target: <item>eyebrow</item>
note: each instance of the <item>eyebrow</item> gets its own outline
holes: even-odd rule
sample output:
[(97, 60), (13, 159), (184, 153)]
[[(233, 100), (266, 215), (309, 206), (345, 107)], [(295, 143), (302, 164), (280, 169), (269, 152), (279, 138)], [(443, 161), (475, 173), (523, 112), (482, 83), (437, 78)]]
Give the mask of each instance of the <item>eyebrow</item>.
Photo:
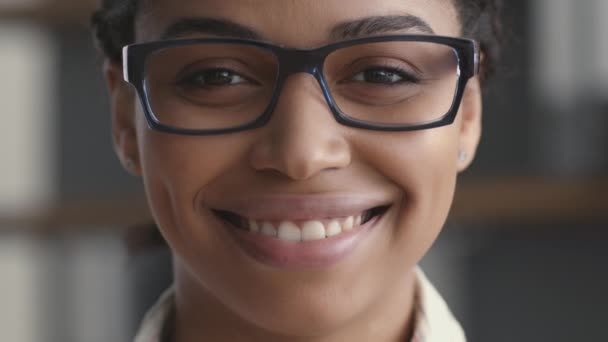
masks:
[(418, 16), (410, 15), (396, 15), (394, 16), (378, 16), (368, 17), (348, 22), (342, 23), (333, 28), (330, 35), (334, 39), (349, 39), (401, 31), (410, 31), (414, 30), (420, 33), (430, 34), (434, 34), (434, 31), (428, 23)]
[[(431, 34), (435, 33), (428, 23), (419, 17), (412, 15), (397, 15), (395, 16), (378, 16), (368, 17), (342, 23), (334, 27), (330, 32), (330, 38), (333, 40), (348, 39), (401, 31), (409, 31), (414, 30), (420, 33)], [(167, 27), (161, 35), (161, 39), (168, 39), (175, 38), (189, 34), (207, 34), (215, 36), (257, 40), (265, 40), (263, 35), (248, 27), (228, 20), (215, 18), (201, 17), (185, 17), (177, 20)]]
[(167, 39), (174, 38), (188, 34), (208, 34), (216, 36), (238, 38), (256, 40), (263, 40), (261, 35), (247, 27), (227, 20), (212, 18), (201, 17), (191, 18), (181, 18), (174, 22), (165, 29), (161, 36), (162, 39)]

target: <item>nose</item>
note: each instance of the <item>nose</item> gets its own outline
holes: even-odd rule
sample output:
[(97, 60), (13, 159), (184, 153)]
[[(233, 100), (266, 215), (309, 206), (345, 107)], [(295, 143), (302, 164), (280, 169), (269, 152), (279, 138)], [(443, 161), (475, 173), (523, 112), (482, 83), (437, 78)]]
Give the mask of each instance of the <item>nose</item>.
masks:
[(334, 170), (348, 166), (351, 161), (351, 154), (346, 133), (347, 127), (341, 125), (335, 121), (319, 86), (314, 77), (307, 73), (299, 73), (291, 76), (286, 80), (270, 121), (262, 130), (260, 139), (255, 142), (251, 154), (251, 166), (258, 171), (271, 171), (278, 172), (293, 180), (306, 180), (324, 171)]

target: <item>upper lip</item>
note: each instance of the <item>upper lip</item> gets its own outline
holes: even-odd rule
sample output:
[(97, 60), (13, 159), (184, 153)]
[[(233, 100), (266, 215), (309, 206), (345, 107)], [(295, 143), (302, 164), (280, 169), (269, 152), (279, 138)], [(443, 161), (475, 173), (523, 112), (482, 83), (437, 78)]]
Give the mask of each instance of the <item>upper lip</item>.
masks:
[(259, 220), (278, 221), (282, 220), (297, 221), (319, 219), (326, 219), (356, 216), (372, 208), (387, 206), (393, 202), (389, 199), (364, 195), (327, 195), (323, 194), (299, 195), (289, 194), (285, 195), (272, 195), (245, 197), (230, 200), (225, 205), (209, 206), (213, 210), (227, 211), (252, 220)]

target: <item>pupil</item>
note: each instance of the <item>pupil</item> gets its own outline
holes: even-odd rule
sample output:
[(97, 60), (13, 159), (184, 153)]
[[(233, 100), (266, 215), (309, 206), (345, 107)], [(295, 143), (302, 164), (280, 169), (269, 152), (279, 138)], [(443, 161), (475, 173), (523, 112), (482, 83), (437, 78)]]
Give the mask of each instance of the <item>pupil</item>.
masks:
[(370, 70), (366, 72), (365, 79), (371, 82), (376, 83), (389, 83), (394, 82), (398, 80), (399, 76), (393, 72), (382, 70)]
[(232, 80), (232, 76), (230, 72), (225, 70), (215, 70), (209, 72), (206, 74), (200, 76), (200, 82), (204, 84), (219, 85), (224, 85), (231, 84)]

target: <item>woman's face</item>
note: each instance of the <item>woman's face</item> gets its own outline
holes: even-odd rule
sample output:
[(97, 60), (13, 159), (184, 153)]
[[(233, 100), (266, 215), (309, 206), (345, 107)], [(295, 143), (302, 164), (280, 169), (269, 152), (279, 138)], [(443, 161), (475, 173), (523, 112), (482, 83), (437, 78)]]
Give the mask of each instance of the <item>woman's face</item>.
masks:
[[(404, 294), (411, 286), (412, 270), (440, 232), (451, 204), (457, 175), (472, 160), (480, 132), (480, 104), (479, 85), (476, 79), (470, 80), (457, 119), (451, 126), (411, 132), (380, 132), (347, 127), (336, 122), (314, 77), (308, 74), (296, 74), (287, 80), (270, 121), (264, 127), (232, 134), (205, 136), (190, 136), (162, 133), (148, 128), (134, 92), (119, 80), (121, 67), (110, 66), (107, 73), (113, 100), (114, 134), (117, 151), (122, 160), (135, 159), (131, 172), (142, 175), (153, 215), (174, 253), (178, 293), (184, 304), (205, 302), (253, 326), (288, 335), (322, 334), (363, 319), (372, 324), (374, 311), (408, 296)], [(437, 35), (460, 36), (460, 25), (453, 2), (445, 0), (335, 0), (313, 1), (275, 0), (153, 0), (138, 15), (136, 34), (138, 42), (159, 40), (167, 28), (185, 17), (204, 17), (224, 20), (247, 28), (273, 44), (297, 48), (311, 48), (335, 42), (331, 32), (337, 25), (372, 17), (413, 15), (425, 21)], [(249, 220), (276, 228), (283, 222), (285, 238), (289, 229), (306, 230), (313, 241), (293, 242), (243, 230), (253, 224)], [(361, 215), (363, 222), (352, 229), (321, 240), (314, 239), (321, 223), (326, 235), (337, 225), (344, 230)], [(418, 28), (400, 29), (386, 26), (384, 34), (417, 33)], [(205, 32), (188, 30), (177, 37), (210, 36)], [(234, 213), (241, 223), (233, 223), (218, 211)], [(467, 160), (458, 160), (459, 150), (468, 154)], [(371, 208), (389, 208), (380, 215)]]

